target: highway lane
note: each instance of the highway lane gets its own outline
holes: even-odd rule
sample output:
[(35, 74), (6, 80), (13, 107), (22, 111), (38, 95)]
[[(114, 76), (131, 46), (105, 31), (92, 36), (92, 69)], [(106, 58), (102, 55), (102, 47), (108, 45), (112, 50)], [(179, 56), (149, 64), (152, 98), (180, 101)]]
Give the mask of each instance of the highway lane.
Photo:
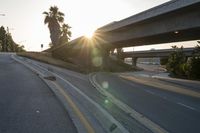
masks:
[[(133, 81), (122, 79), (115, 75), (106, 73), (98, 73), (96, 78), (98, 83), (103, 86), (105, 85), (108, 86), (107, 90), (116, 97), (134, 109), (162, 127), (168, 131), (174, 133), (189, 133), (189, 132), (193, 133), (200, 132), (200, 126), (199, 128), (200, 118), (200, 99), (193, 97), (173, 92), (164, 90), (157, 88), (162, 88), (162, 86), (158, 86), (156, 87), (150, 86)], [(163, 85), (170, 84), (167, 82), (159, 82), (158, 80), (154, 81), (152, 78), (151, 82), (158, 82)], [(145, 81), (145, 79), (140, 78), (141, 81)], [(138, 77), (135, 78), (139, 79)]]
[(198, 81), (193, 81), (181, 79), (166, 78), (159, 78), (159, 80), (166, 82), (168, 82), (175, 85), (183, 87), (189, 89), (199, 92), (200, 92), (200, 82)]
[(53, 93), (43, 81), (34, 73), (22, 65), (18, 63), (11, 58), (10, 54), (0, 54), (0, 114), (0, 132), (3, 133), (68, 133), (73, 133), (77, 132), (75, 127), (73, 123), (68, 114), (62, 105), (57, 99)]
[[(124, 75), (131, 76), (135, 82), (139, 83), (138, 82), (148, 86), (148, 85), (151, 87), (141, 88), (148, 93), (150, 93), (153, 95), (155, 95), (167, 100), (178, 104), (185, 105), (197, 111), (199, 111), (200, 109), (199, 102), (200, 101), (193, 97), (200, 97), (199, 88), (200, 90), (200, 82), (198, 81), (194, 81), (178, 79), (168, 78), (163, 77), (151, 78), (142, 77), (137, 75), (133, 75), (132, 73), (128, 74), (127, 73)], [(126, 82), (129, 84), (135, 84), (131, 82), (130, 82)]]

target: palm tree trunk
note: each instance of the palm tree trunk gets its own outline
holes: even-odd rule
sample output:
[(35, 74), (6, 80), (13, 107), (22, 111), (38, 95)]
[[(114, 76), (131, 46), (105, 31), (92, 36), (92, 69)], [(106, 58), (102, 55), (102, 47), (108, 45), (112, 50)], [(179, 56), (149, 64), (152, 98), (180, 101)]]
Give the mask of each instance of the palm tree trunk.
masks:
[(49, 30), (50, 28), (50, 36), (52, 43), (54, 46), (59, 45), (59, 40), (61, 33), (60, 29), (60, 25), (57, 23), (56, 23), (52, 26), (50, 26)]

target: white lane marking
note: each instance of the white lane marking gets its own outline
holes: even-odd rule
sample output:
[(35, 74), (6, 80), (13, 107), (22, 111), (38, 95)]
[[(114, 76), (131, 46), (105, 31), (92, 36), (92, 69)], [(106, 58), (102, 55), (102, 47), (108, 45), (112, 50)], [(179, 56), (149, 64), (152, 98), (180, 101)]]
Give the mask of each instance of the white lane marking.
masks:
[(155, 93), (149, 90), (143, 90), (151, 94), (156, 95)]
[(176, 104), (178, 104), (192, 110), (196, 110), (196, 109), (192, 107), (179, 102)]
[(40, 111), (38, 110), (36, 110), (36, 113), (40, 113)]
[[(195, 110), (196, 112), (196, 109), (192, 107), (179, 102), (176, 104), (183, 106), (192, 110)], [(166, 100), (170, 101), (172, 100), (168, 100), (166, 97), (162, 97), (158, 95), (155, 95), (157, 94), (153, 92), (148, 90), (144, 90), (149, 93), (160, 97)]]
[(130, 114), (131, 117), (135, 119), (149, 129), (154, 133), (168, 133), (168, 131), (158, 125), (143, 115), (136, 111), (120, 100), (116, 98), (110, 93), (108, 92), (99, 85), (96, 81), (96, 75), (97, 77), (96, 73), (92, 73), (91, 75), (90, 73), (90, 81), (94, 86), (102, 95), (107, 96), (107, 98), (111, 101), (117, 106), (121, 109), (128, 114)]
[[(142, 90), (146, 92), (161, 98), (171, 102), (176, 103), (175, 101), (170, 100), (165, 96), (160, 96), (162, 95), (155, 92), (142, 88)], [(131, 85), (132, 87), (132, 83), (126, 82), (127, 83)], [(123, 80), (122, 79), (122, 81), (123, 81)]]
[[(156, 93), (149, 90), (143, 89), (144, 91), (151, 94), (159, 97), (166, 100), (167, 101), (178, 104), (179, 105), (180, 105), (192, 110), (200, 112), (199, 111), (199, 110), (195, 108), (184, 104), (179, 102), (177, 102), (173, 100), (171, 100), (165, 96), (161, 96), (161, 95)], [(130, 85), (133, 83), (129, 83)]]
[(164, 96), (161, 96), (161, 95), (149, 90), (145, 90), (145, 89), (143, 90), (151, 94), (166, 100), (171, 102), (175, 102), (166, 98), (168, 97)]

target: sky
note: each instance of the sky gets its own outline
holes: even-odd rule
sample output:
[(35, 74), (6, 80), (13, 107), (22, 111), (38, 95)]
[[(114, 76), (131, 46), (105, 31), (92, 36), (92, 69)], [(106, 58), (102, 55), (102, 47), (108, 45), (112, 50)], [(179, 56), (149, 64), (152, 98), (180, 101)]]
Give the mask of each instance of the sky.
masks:
[[(56, 5), (59, 9), (59, 10), (65, 14), (65, 23), (69, 24), (72, 28), (71, 27), (72, 35), (72, 40), (80, 36), (85, 35), (94, 31), (99, 27), (100, 27), (114, 21), (118, 21), (153, 7), (161, 4), (170, 0), (0, 0), (0, 14), (5, 14), (5, 16), (0, 16), (0, 26), (2, 25), (6, 27), (8, 26), (15, 42), (24, 45), (26, 50), (31, 51), (41, 51), (40, 45), (42, 44), (44, 45), (44, 49), (48, 48), (48, 44), (50, 43), (50, 36), (49, 31), (47, 25), (44, 25), (44, 15), (42, 14), (44, 11), (48, 11), (50, 6)], [(150, 49), (155, 46), (148, 46), (146, 49)], [(144, 49), (144, 47), (134, 48), (137, 49)]]

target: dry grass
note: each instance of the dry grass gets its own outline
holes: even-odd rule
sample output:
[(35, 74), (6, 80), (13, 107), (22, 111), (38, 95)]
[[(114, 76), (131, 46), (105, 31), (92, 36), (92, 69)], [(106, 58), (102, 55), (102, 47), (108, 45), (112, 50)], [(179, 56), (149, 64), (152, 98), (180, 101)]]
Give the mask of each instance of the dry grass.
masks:
[(84, 73), (84, 71), (79, 67), (81, 66), (76, 65), (71, 63), (65, 62), (61, 60), (53, 58), (51, 54), (46, 52), (19, 52), (21, 53), (17, 53), (17, 55), (29, 58), (43, 62), (57, 66), (68, 69)]
[[(96, 71), (100, 71), (115, 72), (133, 71), (138, 70), (138, 69), (124, 63), (125, 62), (119, 61), (115, 61), (109, 58), (107, 62), (103, 68), (101, 67), (97, 68), (93, 67), (90, 67), (86, 65), (81, 65), (79, 62), (83, 61), (80, 59), (75, 58), (72, 59), (70, 60), (74, 60), (69, 62), (69, 58), (68, 60), (64, 54), (62, 57), (62, 61), (61, 59), (53, 58), (51, 54), (47, 52), (20, 52), (22, 53), (17, 53), (17, 55), (22, 56), (36, 60), (50, 64), (64, 68), (75, 71), (82, 73), (88, 73)], [(64, 61), (63, 58), (66, 58)]]

